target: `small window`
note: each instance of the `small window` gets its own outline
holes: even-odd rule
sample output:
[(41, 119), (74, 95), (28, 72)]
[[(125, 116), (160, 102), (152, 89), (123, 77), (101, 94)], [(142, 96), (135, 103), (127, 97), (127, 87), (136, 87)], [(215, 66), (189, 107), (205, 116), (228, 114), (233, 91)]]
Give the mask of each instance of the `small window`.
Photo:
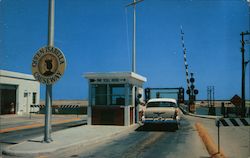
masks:
[(24, 95), (24, 97), (28, 97), (28, 93), (25, 92)]
[(32, 101), (33, 104), (36, 104), (36, 99), (37, 93), (34, 92), (33, 94)]
[(124, 85), (118, 84), (117, 85), (115, 84), (111, 85), (110, 86), (110, 95), (111, 105), (125, 105), (125, 89)]

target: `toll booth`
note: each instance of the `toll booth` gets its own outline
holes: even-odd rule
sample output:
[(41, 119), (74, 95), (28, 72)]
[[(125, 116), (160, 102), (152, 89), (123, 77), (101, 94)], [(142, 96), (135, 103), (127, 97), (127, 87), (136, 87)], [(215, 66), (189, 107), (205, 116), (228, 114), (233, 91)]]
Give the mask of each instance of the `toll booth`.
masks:
[(146, 82), (146, 78), (138, 74), (131, 72), (109, 72), (105, 73), (88, 73), (83, 76), (88, 80), (89, 88), (89, 103), (87, 112), (88, 116), (88, 125), (113, 125), (128, 126), (138, 121), (139, 115), (139, 108), (136, 104), (136, 96), (143, 93), (142, 84)]

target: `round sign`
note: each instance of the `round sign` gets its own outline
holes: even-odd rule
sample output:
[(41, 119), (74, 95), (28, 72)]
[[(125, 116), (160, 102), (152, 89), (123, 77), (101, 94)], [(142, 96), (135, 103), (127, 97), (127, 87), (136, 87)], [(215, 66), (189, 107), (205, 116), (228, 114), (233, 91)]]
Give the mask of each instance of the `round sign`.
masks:
[(196, 81), (195, 80), (192, 76), (192, 78), (190, 78), (190, 82), (192, 83)]
[(45, 84), (49, 85), (54, 83), (59, 80), (64, 73), (64, 72), (66, 65), (66, 60), (62, 51), (55, 47), (50, 46), (46, 46), (38, 50), (36, 54), (34, 56), (32, 62), (32, 73), (35, 79), (44, 84)]
[(192, 90), (193, 89), (196, 87), (193, 85), (190, 86)]
[(194, 95), (195, 93), (197, 95), (199, 92), (196, 88), (194, 91)]

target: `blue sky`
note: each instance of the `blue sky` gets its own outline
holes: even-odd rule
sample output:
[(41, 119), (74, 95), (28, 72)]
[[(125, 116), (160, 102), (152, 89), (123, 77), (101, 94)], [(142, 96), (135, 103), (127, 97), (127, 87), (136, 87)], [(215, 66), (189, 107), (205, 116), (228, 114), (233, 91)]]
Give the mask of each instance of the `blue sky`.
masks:
[[(181, 24), (185, 34), (184, 38), (187, 51), (187, 58), (189, 66), (189, 72), (193, 72), (196, 80), (195, 85), (199, 92), (198, 99), (207, 99), (207, 86), (215, 86), (215, 99), (229, 99), (235, 94), (241, 95), (241, 53), (240, 32), (249, 30), (249, 9), (246, 1), (242, 0), (145, 0), (137, 6), (137, 72), (148, 79), (144, 87), (186, 87), (186, 82), (180, 33)], [(55, 0), (56, 5), (55, 16), (55, 46), (63, 51), (67, 60), (67, 66), (64, 76), (53, 87), (53, 99), (86, 99), (88, 92), (87, 81), (81, 76), (87, 72), (100, 72), (131, 71), (132, 25), (132, 8), (124, 7), (133, 0)], [(48, 1), (44, 0), (0, 0), (0, 64), (1, 69), (31, 74), (31, 61), (36, 51), (47, 44), (48, 8)], [(246, 69), (246, 97), (250, 99), (249, 88), (249, 63)], [(41, 99), (44, 100), (45, 86), (41, 85)], [(246, 59), (250, 59), (249, 46), (246, 46)]]

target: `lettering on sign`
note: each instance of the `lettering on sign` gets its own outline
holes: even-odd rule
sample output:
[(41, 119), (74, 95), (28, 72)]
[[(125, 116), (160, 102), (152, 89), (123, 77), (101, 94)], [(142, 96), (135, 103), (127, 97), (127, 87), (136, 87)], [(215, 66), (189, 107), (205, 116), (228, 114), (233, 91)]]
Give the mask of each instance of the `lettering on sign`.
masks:
[(64, 72), (66, 65), (66, 61), (64, 55), (58, 48), (50, 46), (46, 46), (38, 50), (36, 54), (34, 56), (32, 62), (32, 73), (35, 79), (44, 84), (45, 84), (49, 85), (54, 83), (59, 80), (64, 73)]
[(99, 83), (122, 83), (126, 82), (126, 79), (122, 79), (116, 78), (107, 79), (103, 78), (105, 79), (98, 78), (96, 79), (90, 79), (90, 82), (94, 83), (92, 82)]

